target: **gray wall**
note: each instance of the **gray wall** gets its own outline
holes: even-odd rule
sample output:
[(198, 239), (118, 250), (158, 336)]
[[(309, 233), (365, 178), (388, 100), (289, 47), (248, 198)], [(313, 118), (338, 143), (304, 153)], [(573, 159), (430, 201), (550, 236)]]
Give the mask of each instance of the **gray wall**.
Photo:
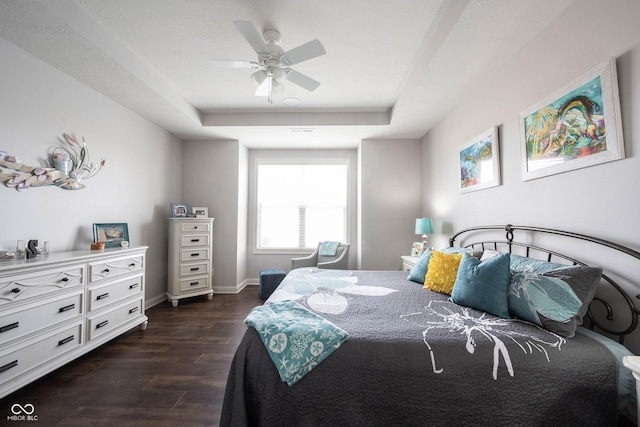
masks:
[(181, 142), (160, 128), (0, 38), (0, 149), (17, 156), (28, 166), (39, 166), (51, 146), (58, 145), (58, 138), (65, 132), (85, 137), (92, 160), (106, 159), (106, 165), (98, 175), (85, 181), (86, 189), (71, 191), (53, 187), (33, 188), (20, 192), (0, 185), (0, 247), (13, 244), (18, 239), (50, 240), (50, 250), (55, 252), (76, 249), (88, 249), (93, 240), (92, 223), (127, 222), (132, 245), (148, 245), (146, 292), (148, 306), (165, 299), (167, 246), (166, 220), (171, 202), (180, 201), (182, 153)]
[(190, 206), (204, 206), (209, 208), (209, 216), (214, 218), (213, 263), (214, 267), (213, 286), (214, 292), (235, 292), (243, 285), (246, 278), (246, 219), (247, 190), (246, 185), (246, 163), (247, 149), (237, 141), (186, 141), (183, 145), (184, 156), (183, 163), (182, 188), (183, 201)]
[[(637, 112), (640, 108), (640, 32), (637, 28), (637, 19), (640, 15), (640, 2), (585, 0), (572, 5), (542, 34), (531, 41), (513, 61), (502, 65), (498, 73), (481, 76), (467, 91), (463, 100), (423, 138), (423, 162), (422, 199), (425, 213), (435, 218), (437, 247), (447, 245), (446, 237), (451, 230), (479, 224), (507, 223), (544, 226), (594, 235), (636, 248), (640, 247), (640, 229), (637, 225), (640, 200), (638, 172), (640, 168), (640, 135)], [(521, 156), (518, 114), (610, 57), (616, 57), (626, 153), (626, 159), (528, 181), (521, 181)], [(458, 194), (458, 148), (492, 125), (499, 125), (503, 185), (462, 195)], [(628, 287), (629, 294), (634, 295), (638, 292), (637, 270), (628, 274), (636, 279), (636, 283)], [(596, 263), (602, 261), (595, 254), (585, 252)]]
[(415, 219), (423, 216), (420, 204), (420, 184), (422, 167), (420, 161), (421, 149), (419, 140), (363, 140), (359, 148), (359, 230), (358, 237), (360, 249), (358, 268), (368, 270), (401, 270), (401, 256), (410, 254), (412, 242), (421, 240), (421, 236), (415, 236)]

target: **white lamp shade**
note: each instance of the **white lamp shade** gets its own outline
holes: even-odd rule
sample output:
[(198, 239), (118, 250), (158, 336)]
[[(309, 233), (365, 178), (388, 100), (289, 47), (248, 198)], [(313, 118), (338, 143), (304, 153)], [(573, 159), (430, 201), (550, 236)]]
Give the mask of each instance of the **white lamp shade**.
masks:
[(417, 218), (415, 224), (415, 234), (419, 234), (423, 235), (428, 234), (433, 234), (434, 232), (433, 227), (433, 223), (431, 218)]

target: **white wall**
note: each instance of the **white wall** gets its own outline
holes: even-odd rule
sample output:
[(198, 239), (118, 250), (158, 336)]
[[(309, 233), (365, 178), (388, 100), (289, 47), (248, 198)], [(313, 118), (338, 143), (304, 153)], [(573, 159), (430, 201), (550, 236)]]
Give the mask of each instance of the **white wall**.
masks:
[(422, 170), (420, 161), (421, 149), (419, 140), (362, 140), (359, 149), (359, 237), (360, 255), (358, 268), (368, 270), (401, 270), (401, 256), (410, 254), (412, 242), (421, 240), (421, 236), (415, 236), (415, 219), (423, 216), (420, 204), (420, 185)]
[(169, 214), (169, 203), (179, 198), (181, 182), (175, 179), (175, 171), (180, 174), (182, 155), (179, 141), (160, 128), (0, 38), (0, 149), (17, 156), (27, 165), (38, 166), (51, 147), (57, 145), (57, 139), (65, 132), (85, 137), (92, 160), (106, 159), (106, 166), (97, 176), (85, 181), (86, 189), (71, 191), (54, 187), (34, 188), (21, 192), (0, 185), (0, 244), (21, 239), (50, 240), (51, 252), (88, 248), (93, 240), (92, 223), (127, 222), (132, 245), (148, 245), (146, 293), (149, 305), (165, 299), (166, 281), (167, 234), (164, 218)]
[[(437, 246), (447, 246), (446, 238), (451, 231), (474, 225), (507, 223), (544, 226), (594, 235), (640, 249), (640, 228), (637, 224), (640, 199), (638, 172), (640, 168), (640, 130), (637, 113), (640, 109), (640, 32), (637, 28), (637, 19), (640, 15), (640, 2), (619, 0), (613, 1), (584, 0), (573, 4), (540, 35), (531, 41), (514, 60), (503, 65), (498, 73), (481, 76), (447, 116), (423, 138), (423, 159), (424, 171), (422, 192), (424, 211), (435, 218)], [(610, 57), (616, 57), (626, 153), (626, 159), (525, 182), (521, 180), (520, 157), (519, 113)], [(458, 191), (458, 148), (492, 125), (499, 125), (503, 186), (460, 195)], [(635, 269), (636, 285), (628, 292), (634, 296), (640, 290)]]

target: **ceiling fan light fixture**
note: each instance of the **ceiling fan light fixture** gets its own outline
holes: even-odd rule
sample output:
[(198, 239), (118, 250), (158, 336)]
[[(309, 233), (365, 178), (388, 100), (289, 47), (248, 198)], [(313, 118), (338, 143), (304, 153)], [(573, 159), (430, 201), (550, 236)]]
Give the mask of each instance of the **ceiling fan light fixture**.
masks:
[(284, 91), (284, 86), (274, 78), (272, 82), (272, 92), (275, 93), (280, 93)]
[(264, 82), (267, 77), (267, 75), (264, 71), (260, 70), (251, 74), (251, 80), (258, 86), (259, 86)]

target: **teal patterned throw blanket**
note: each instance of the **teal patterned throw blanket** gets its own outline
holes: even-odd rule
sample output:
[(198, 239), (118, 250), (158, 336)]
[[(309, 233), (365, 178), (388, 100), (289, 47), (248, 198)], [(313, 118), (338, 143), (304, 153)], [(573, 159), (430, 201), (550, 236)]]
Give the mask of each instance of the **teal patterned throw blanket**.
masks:
[(314, 368), (342, 344), (348, 337), (347, 333), (327, 320), (313, 313), (295, 301), (283, 301), (256, 307), (252, 310), (244, 321), (245, 325), (253, 327), (257, 331), (266, 347), (271, 358), (279, 372), (281, 380), (291, 386)]

